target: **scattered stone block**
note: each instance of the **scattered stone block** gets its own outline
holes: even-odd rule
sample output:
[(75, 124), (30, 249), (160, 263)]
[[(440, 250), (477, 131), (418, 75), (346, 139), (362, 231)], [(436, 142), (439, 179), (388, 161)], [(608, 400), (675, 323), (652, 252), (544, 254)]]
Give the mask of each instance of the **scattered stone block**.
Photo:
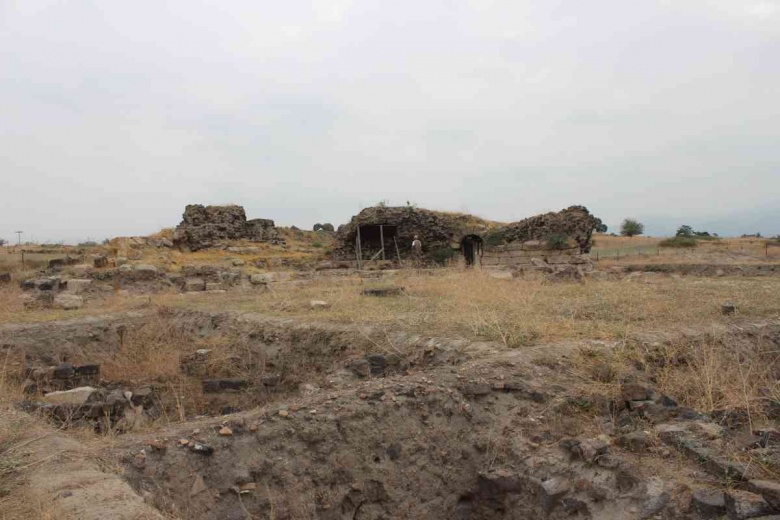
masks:
[(252, 274), (250, 277), (250, 282), (254, 285), (262, 285), (270, 283), (274, 281), (274, 276), (270, 273), (263, 274)]
[(241, 259), (235, 259), (232, 261), (232, 265), (236, 267), (243, 266), (245, 265), (245, 260)]
[(597, 438), (592, 439), (587, 439), (580, 442), (573, 451), (573, 453), (577, 453), (585, 462), (595, 462), (597, 458), (606, 454), (609, 449), (609, 443)]
[(206, 444), (200, 443), (189, 443), (188, 445), (190, 450), (195, 453), (206, 456), (212, 455), (214, 452), (214, 448)]
[(513, 278), (513, 274), (511, 272), (507, 271), (489, 271), (488, 274), (490, 278), (499, 279), (505, 280)]
[(404, 294), (404, 287), (388, 287), (386, 288), (368, 288), (363, 290), (363, 295), (381, 297), (396, 296)]
[(50, 404), (59, 405), (71, 405), (80, 406), (85, 404), (91, 395), (95, 393), (96, 389), (92, 387), (80, 387), (70, 390), (51, 392), (43, 396), (43, 401)]
[(571, 486), (567, 479), (560, 477), (553, 477), (542, 482), (541, 487), (541, 492), (540, 497), (542, 509), (546, 512), (550, 512), (556, 506), (563, 495), (570, 490)]
[(80, 294), (89, 288), (92, 284), (92, 279), (71, 279), (66, 281), (66, 292), (73, 294)]
[(718, 439), (723, 437), (724, 433), (724, 428), (717, 424), (711, 422), (701, 421), (696, 421), (694, 424), (696, 428), (708, 438), (708, 439), (713, 440)]
[(664, 509), (669, 504), (670, 500), (669, 494), (665, 492), (662, 492), (654, 496), (649, 497), (644, 503), (640, 512), (639, 519), (649, 519), (654, 517)]
[(359, 359), (352, 362), (349, 367), (355, 375), (359, 377), (364, 378), (369, 376), (371, 372), (371, 366), (367, 360), (363, 359)]
[(75, 369), (71, 363), (63, 363), (54, 368), (51, 374), (53, 379), (69, 379), (75, 375)]
[(74, 294), (63, 293), (56, 296), (54, 299), (53, 303), (55, 307), (65, 310), (73, 310), (78, 309), (82, 307), (84, 302), (82, 297)]
[(311, 300), (309, 306), (312, 309), (320, 309), (329, 308), (330, 304), (328, 302), (319, 300)]
[(754, 493), (762, 496), (766, 502), (770, 504), (775, 510), (780, 510), (780, 483), (775, 481), (761, 480), (750, 480), (747, 485), (747, 490)]
[(12, 280), (11, 273), (5, 272), (1, 273), (0, 274), (0, 284), (7, 284), (11, 282)]
[(237, 378), (225, 378), (221, 379), (208, 379), (202, 381), (203, 393), (216, 393), (226, 391), (239, 391), (248, 387), (250, 383), (246, 380)]
[(205, 290), (208, 292), (225, 292), (224, 289), (223, 284), (219, 283), (210, 282), (205, 284)]
[(184, 289), (187, 292), (200, 292), (206, 290), (206, 282), (201, 278), (189, 278), (185, 280)]
[(87, 264), (78, 264), (71, 267), (71, 271), (74, 276), (79, 277), (83, 277), (91, 273), (94, 269), (91, 265)]
[(645, 452), (648, 447), (652, 445), (652, 440), (649, 434), (642, 431), (635, 431), (624, 435), (618, 438), (617, 444), (627, 450), (632, 452), (639, 453)]
[(766, 502), (762, 496), (747, 491), (731, 490), (725, 494), (725, 501), (728, 518), (732, 520), (743, 520), (771, 514), (773, 511), (771, 506)]
[(623, 400), (627, 402), (636, 401), (646, 401), (652, 399), (652, 392), (647, 386), (636, 383), (624, 383), (621, 387), (621, 395)]
[(691, 504), (691, 509), (695, 512), (704, 520), (718, 519), (726, 514), (725, 496), (723, 491), (719, 490), (701, 489), (697, 489), (692, 493)]
[(727, 316), (736, 314), (737, 309), (735, 304), (732, 302), (726, 302), (722, 305), (721, 310), (722, 314)]
[(482, 381), (470, 381), (458, 385), (458, 390), (465, 396), (481, 396), (490, 394), (492, 390), (492, 386), (486, 382)]

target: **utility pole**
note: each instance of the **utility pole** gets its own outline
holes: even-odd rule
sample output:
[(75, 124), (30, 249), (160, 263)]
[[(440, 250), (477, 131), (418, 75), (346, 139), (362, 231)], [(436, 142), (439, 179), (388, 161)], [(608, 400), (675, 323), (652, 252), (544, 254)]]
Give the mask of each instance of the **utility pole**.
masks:
[(14, 232), (18, 235), (18, 239), (17, 244), (20, 245), (21, 245), (21, 236), (23, 233), (23, 231), (16, 231)]

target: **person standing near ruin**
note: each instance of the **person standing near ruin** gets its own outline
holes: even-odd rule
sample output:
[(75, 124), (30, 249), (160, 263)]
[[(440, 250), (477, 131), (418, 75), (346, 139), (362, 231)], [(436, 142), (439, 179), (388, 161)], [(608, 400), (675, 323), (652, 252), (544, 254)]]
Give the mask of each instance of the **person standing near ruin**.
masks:
[(415, 265), (419, 265), (422, 255), (422, 244), (420, 240), (418, 235), (414, 235), (414, 238), (412, 244), (412, 255)]

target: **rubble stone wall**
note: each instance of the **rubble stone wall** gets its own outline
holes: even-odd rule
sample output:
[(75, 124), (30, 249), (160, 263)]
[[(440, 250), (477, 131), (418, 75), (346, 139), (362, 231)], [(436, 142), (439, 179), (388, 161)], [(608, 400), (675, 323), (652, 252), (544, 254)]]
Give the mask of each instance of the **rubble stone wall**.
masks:
[(197, 204), (186, 206), (182, 221), (175, 229), (173, 242), (176, 247), (186, 247), (193, 251), (222, 246), (221, 242), (227, 240), (240, 240), (244, 239), (261, 242), (282, 242), (273, 221), (269, 219), (259, 219), (247, 220), (244, 208), (236, 205), (222, 206), (205, 206)]
[(592, 239), (592, 233), (601, 221), (595, 217), (583, 206), (572, 206), (559, 212), (550, 212), (532, 217), (507, 225), (498, 232), (498, 236), (504, 243), (523, 242), (535, 240), (544, 240), (553, 235), (560, 235), (572, 240), (576, 243), (582, 253), (588, 253), (591, 247)]

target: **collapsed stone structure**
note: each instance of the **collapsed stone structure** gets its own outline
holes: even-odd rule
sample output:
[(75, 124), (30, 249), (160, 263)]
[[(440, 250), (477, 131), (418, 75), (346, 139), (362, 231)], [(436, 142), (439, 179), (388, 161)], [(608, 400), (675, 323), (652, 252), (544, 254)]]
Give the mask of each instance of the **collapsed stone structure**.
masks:
[(403, 260), (412, 256), (411, 245), (414, 236), (418, 235), (423, 244), (423, 255), (428, 262), (442, 263), (455, 258), (467, 265), (480, 265), (496, 267), (521, 267), (550, 269), (550, 265), (586, 265), (592, 241), (592, 234), (601, 221), (582, 206), (573, 206), (558, 212), (551, 212), (509, 224), (490, 222), (471, 215), (432, 211), (413, 207), (392, 207), (378, 206), (365, 209), (338, 230), (334, 257), (341, 260), (369, 261), (374, 260)]
[(178, 247), (186, 247), (193, 251), (222, 246), (221, 242), (227, 240), (247, 240), (259, 242), (283, 243), (272, 219), (257, 219), (247, 220), (244, 208), (237, 205), (215, 206), (205, 206), (196, 204), (186, 206), (182, 221), (175, 229), (173, 240), (174, 245)]
[(470, 234), (485, 233), (497, 224), (470, 215), (441, 212), (417, 208), (412, 206), (400, 207), (374, 206), (363, 210), (351, 219), (348, 224), (340, 226), (337, 233), (334, 255), (337, 259), (355, 260), (358, 255), (357, 250), (358, 235), (360, 235), (360, 255), (362, 259), (369, 260), (382, 250), (382, 245), (384, 241), (384, 259), (388, 259), (407, 258), (411, 255), (411, 243), (417, 234), (424, 245), (424, 253), (431, 257), (451, 251), (453, 243), (457, 243), (461, 237)]
[(592, 234), (601, 221), (590, 213), (585, 206), (572, 206), (559, 212), (549, 212), (512, 223), (500, 229), (497, 235), (504, 244), (534, 240), (545, 241), (556, 235), (573, 241), (579, 249), (580, 253), (589, 253), (592, 242)]

